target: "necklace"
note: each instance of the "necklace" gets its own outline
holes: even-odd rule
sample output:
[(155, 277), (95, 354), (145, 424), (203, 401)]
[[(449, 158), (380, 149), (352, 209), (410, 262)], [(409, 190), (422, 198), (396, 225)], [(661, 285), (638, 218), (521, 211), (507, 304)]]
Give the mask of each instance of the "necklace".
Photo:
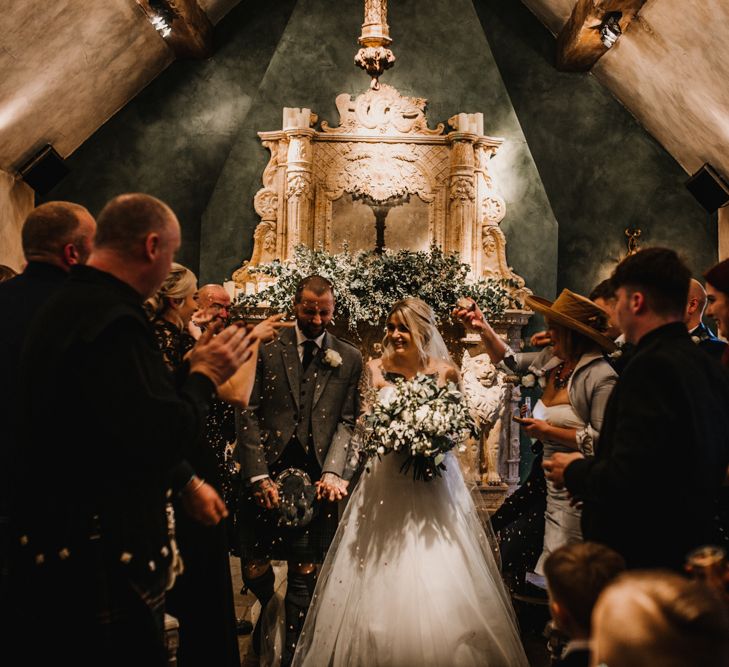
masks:
[(562, 377), (566, 362), (562, 361), (554, 370), (553, 383), (556, 389), (561, 389), (565, 388), (568, 384), (571, 377), (574, 371), (574, 367), (570, 369), (566, 376)]

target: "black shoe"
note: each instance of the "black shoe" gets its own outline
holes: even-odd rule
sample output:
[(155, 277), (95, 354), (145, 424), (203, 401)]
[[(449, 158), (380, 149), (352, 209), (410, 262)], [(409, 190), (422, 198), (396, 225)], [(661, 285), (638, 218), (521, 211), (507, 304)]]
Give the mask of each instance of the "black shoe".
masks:
[(241, 618), (236, 620), (236, 629), (238, 635), (247, 635), (253, 633), (253, 624), (249, 621), (245, 619)]

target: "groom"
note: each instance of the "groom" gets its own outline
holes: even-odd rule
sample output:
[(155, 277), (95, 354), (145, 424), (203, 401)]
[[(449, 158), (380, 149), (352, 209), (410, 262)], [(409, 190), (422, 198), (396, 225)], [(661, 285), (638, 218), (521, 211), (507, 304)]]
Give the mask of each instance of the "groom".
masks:
[[(286, 635), (282, 661), (284, 666), (290, 663), (314, 588), (316, 563), (322, 562), (336, 529), (338, 513), (335, 503), (345, 496), (348, 483), (344, 478), (347, 453), (358, 409), (358, 386), (362, 368), (361, 354), (354, 346), (325, 332), (333, 317), (335, 302), (331, 282), (315, 274), (304, 279), (298, 285), (294, 300), (295, 328), (284, 330), (280, 338), (260, 349), (255, 383), (248, 409), (240, 413), (238, 421), (238, 453), (244, 485), (238, 519), (244, 582), (259, 600), (263, 609), (274, 594), (274, 577), (269, 560), (285, 560), (289, 563), (286, 599)], [(315, 516), (308, 525), (300, 527), (279, 526), (279, 494), (275, 478), (288, 467), (304, 470), (316, 486)], [(253, 634), (253, 648), (260, 651), (261, 620)]]

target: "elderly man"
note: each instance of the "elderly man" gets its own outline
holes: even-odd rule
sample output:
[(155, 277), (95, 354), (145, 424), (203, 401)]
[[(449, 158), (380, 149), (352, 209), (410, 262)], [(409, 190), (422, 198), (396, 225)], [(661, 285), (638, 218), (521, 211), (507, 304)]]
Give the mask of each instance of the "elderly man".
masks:
[(651, 247), (621, 261), (611, 277), (616, 290), (616, 318), (628, 341), (637, 346), (619, 379), (607, 406), (597, 456), (587, 460), (577, 453), (558, 453), (543, 462), (547, 477), (557, 485), (565, 485), (573, 497), (584, 501), (582, 526), (585, 539), (604, 543), (623, 555), (629, 567), (666, 567), (680, 570), (690, 549), (720, 540), (717, 503), (729, 459), (729, 374), (691, 341), (683, 321), (691, 274), (673, 250)]
[[(30, 322), (38, 309), (63, 282), (72, 266), (85, 263), (90, 253), (96, 228), (95, 220), (84, 207), (70, 202), (55, 201), (43, 204), (32, 210), (25, 220), (21, 234), (24, 256), (28, 263), (22, 274), (0, 285), (0, 310), (8, 319), (5, 326), (0, 327), (0, 375), (3, 379), (0, 385), (0, 422), (2, 431), (0, 445), (0, 574), (6, 570), (9, 511), (9, 481), (7, 477), (10, 466), (10, 453), (16, 440), (13, 421), (16, 413), (16, 396), (18, 381), (18, 361)], [(0, 591), (4, 591), (6, 583), (3, 579)]]
[(727, 344), (716, 337), (713, 333), (702, 321), (707, 302), (707, 292), (698, 280), (692, 278), (690, 282), (689, 291), (685, 315), (685, 323), (691, 337), (699, 346), (718, 360), (721, 359)]
[(231, 302), (231, 298), (222, 285), (216, 284), (206, 284), (198, 290), (197, 299), (198, 305), (198, 309), (193, 316), (193, 321), (196, 326), (204, 328), (210, 323), (218, 321), (224, 322), (228, 319)]
[[(172, 553), (165, 507), (170, 472), (189, 451), (201, 431), (217, 385), (225, 381), (250, 354), (245, 330), (233, 326), (216, 336), (208, 331), (190, 352), (188, 377), (177, 389), (167, 371), (141, 304), (165, 279), (180, 243), (180, 226), (173, 212), (162, 202), (147, 195), (131, 194), (115, 198), (100, 212), (95, 246), (86, 266), (75, 267), (66, 281), (40, 310), (28, 334), (20, 365), (19, 418), (22, 431), (14, 474), (13, 512), (19, 530), (12, 560), (18, 625), (12, 636), (19, 641), (27, 664), (63, 663), (118, 665), (166, 665), (162, 623), (164, 594)], [(205, 490), (203, 481), (193, 477), (181, 492), (191, 498)], [(40, 618), (53, 620), (43, 626), (43, 643), (35, 638)], [(225, 507), (210, 508), (223, 518)]]

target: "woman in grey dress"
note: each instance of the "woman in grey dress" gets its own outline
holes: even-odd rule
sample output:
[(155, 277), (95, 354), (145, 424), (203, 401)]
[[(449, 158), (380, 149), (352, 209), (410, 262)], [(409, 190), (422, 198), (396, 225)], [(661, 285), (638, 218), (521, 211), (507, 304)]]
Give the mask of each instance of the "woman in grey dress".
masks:
[[(565, 289), (554, 302), (538, 297), (527, 297), (527, 305), (546, 317), (551, 344), (540, 352), (514, 353), (489, 325), (476, 305), (456, 312), (465, 324), (479, 332), (487, 352), (495, 365), (502, 362), (512, 371), (521, 374), (532, 372), (544, 391), (535, 407), (533, 416), (516, 417), (529, 436), (540, 440), (544, 446), (544, 458), (548, 459), (556, 452), (581, 452), (589, 456), (595, 453), (607, 401), (617, 380), (617, 375), (605, 358), (604, 353), (615, 351), (615, 343), (604, 333), (607, 328), (607, 314), (592, 301)], [(580, 510), (572, 505), (565, 489), (559, 489), (547, 482), (547, 503), (543, 552), (535, 568), (536, 577), (530, 579), (533, 583), (542, 584), (543, 564), (550, 553), (560, 546), (581, 540)]]

